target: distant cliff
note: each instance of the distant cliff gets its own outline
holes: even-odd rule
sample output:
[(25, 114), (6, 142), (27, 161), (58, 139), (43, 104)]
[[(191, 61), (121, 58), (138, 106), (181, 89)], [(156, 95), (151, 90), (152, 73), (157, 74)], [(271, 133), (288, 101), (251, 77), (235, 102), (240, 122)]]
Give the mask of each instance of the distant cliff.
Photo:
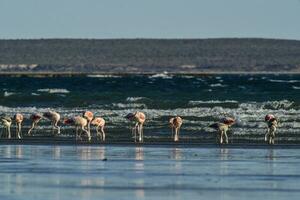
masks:
[(37, 40), (0, 40), (0, 72), (54, 72), (101, 73), (154, 73), (166, 71), (175, 73), (228, 72), (300, 72), (300, 41), (290, 40), (260, 39), (116, 39), (106, 40), (74, 39), (41, 39)]

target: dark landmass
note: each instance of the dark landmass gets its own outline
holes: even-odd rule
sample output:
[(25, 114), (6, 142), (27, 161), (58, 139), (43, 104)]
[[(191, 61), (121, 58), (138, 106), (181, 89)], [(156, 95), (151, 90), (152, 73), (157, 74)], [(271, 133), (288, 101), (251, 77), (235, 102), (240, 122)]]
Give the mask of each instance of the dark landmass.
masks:
[(241, 73), (245, 72), (260, 73), (300, 73), (300, 41), (294, 40), (258, 39), (109, 39), (105, 40), (95, 39), (39, 39), (37, 40), (0, 40), (0, 73), (101, 73), (159, 73), (163, 72), (176, 73)]

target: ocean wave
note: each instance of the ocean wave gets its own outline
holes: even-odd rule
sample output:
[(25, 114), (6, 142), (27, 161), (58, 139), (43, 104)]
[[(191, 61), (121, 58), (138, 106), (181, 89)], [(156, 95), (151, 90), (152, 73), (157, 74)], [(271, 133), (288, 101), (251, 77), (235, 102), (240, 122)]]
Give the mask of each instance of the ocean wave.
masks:
[(4, 97), (12, 96), (13, 95), (14, 95), (18, 93), (10, 92), (5, 91), (4, 93)]
[(228, 103), (233, 104), (238, 104), (238, 101), (232, 100), (226, 100), (222, 101), (218, 100), (213, 100), (207, 101), (198, 100), (194, 101), (190, 101), (189, 100), (188, 105), (196, 106), (194, 105), (209, 104), (224, 104)]
[(270, 82), (287, 83), (296, 83), (300, 82), (300, 80), (287, 80), (273, 79), (269, 79)]
[(134, 102), (139, 101), (143, 99), (145, 99), (145, 97), (128, 97), (127, 96), (126, 101), (130, 102)]
[(293, 89), (298, 90), (300, 89), (300, 87), (294, 86), (292, 86)]
[(87, 75), (87, 77), (92, 78), (121, 78), (121, 76), (113, 75)]
[(127, 108), (138, 108), (142, 109), (143, 108), (147, 108), (146, 104), (132, 103), (125, 104), (123, 103), (113, 103), (112, 105), (117, 108), (124, 108), (122, 109)]
[(70, 93), (70, 91), (66, 89), (58, 88), (46, 88), (42, 89), (39, 89), (36, 91), (40, 92), (55, 93), (53, 94), (58, 93), (62, 93), (67, 94), (65, 93)]
[(210, 84), (210, 87), (227, 87), (227, 85), (224, 85), (220, 83), (216, 83), (218, 84)]
[(167, 73), (157, 73), (159, 74), (155, 74), (148, 77), (151, 78), (155, 78), (170, 79), (174, 77), (172, 76)]

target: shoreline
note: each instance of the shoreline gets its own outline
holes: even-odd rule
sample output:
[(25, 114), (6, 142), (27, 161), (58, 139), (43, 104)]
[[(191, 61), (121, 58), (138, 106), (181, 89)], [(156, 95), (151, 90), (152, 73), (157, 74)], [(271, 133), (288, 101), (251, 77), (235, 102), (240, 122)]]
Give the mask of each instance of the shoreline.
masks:
[(178, 142), (168, 141), (147, 141), (143, 143), (137, 143), (128, 140), (124, 141), (114, 141), (102, 142), (94, 141), (90, 142), (84, 141), (76, 141), (73, 139), (62, 139), (48, 138), (51, 140), (29, 139), (21, 139), (23, 140), (15, 139), (0, 139), (0, 146), (7, 145), (40, 145), (45, 146), (43, 145), (50, 146), (94, 146), (103, 146), (134, 147), (157, 147), (155, 146), (170, 148), (217, 148), (222, 149), (226, 148), (233, 149), (300, 149), (300, 143), (283, 143), (285, 142), (276, 143), (273, 145), (269, 145), (263, 142), (249, 143), (242, 140), (236, 143), (222, 144), (222, 145), (210, 142), (197, 142), (193, 141), (189, 142), (183, 141)]
[(136, 76), (140, 75), (149, 76), (160, 74), (164, 75), (181, 76), (201, 76), (222, 75), (299, 75), (300, 71), (298, 72), (266, 72), (268, 71), (254, 72), (241, 71), (231, 72), (217, 72), (211, 71), (213, 72), (94, 72), (90, 73), (86, 72), (0, 72), (0, 76), (28, 76), (37, 77), (41, 76), (42, 77), (63, 76), (71, 76), (69, 77), (76, 76)]

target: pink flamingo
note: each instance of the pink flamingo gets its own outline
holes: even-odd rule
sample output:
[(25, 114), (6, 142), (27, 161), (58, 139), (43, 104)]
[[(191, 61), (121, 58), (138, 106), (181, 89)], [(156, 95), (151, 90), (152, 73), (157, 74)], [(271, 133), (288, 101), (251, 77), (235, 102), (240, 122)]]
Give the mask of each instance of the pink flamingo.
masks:
[[(1, 122), (3, 126), (3, 130), (4, 130), (8, 139), (11, 139), (11, 133), (10, 128), (12, 123), (12, 119), (8, 116), (4, 115), (1, 115), (0, 118)], [(2, 131), (1, 136), (3, 132), (4, 131)]]
[(15, 121), (16, 125), (16, 137), (19, 139), (21, 139), (21, 133), (22, 135), (21, 129), (22, 123), (24, 119), (23, 115), (19, 113), (18, 113), (14, 115), (13, 120)]
[(178, 116), (171, 118), (169, 121), (170, 126), (172, 130), (172, 139), (173, 137), (174, 132), (175, 132), (174, 139), (175, 143), (177, 141), (179, 141), (179, 133), (182, 123), (183, 122), (181, 117)]
[(97, 136), (98, 137), (103, 141), (105, 141), (105, 131), (104, 133), (105, 120), (103, 118), (99, 117), (95, 117), (91, 122), (92, 125), (96, 126)]
[(275, 137), (275, 133), (277, 129), (278, 124), (278, 120), (274, 115), (270, 114), (269, 114), (265, 116), (265, 122), (266, 122), (268, 127), (265, 135), (265, 141), (268, 141), (269, 144), (274, 144)]
[(52, 125), (52, 132), (54, 135), (54, 130), (57, 129), (57, 134), (60, 134), (60, 127), (58, 125), (58, 121), (59, 123), (61, 116), (60, 118), (60, 114), (54, 111), (49, 111), (44, 113), (43, 112), (43, 117), (51, 121)]
[(31, 115), (30, 118), (32, 121), (32, 125), (30, 129), (28, 131), (28, 135), (31, 135), (31, 132), (36, 126), (40, 121), (42, 118), (47, 119), (51, 121), (52, 125), (52, 132), (54, 135), (54, 130), (57, 129), (57, 134), (60, 134), (60, 126), (59, 128), (58, 123), (60, 119), (60, 114), (54, 111), (49, 111), (42, 114), (36, 113)]
[(93, 120), (94, 116), (94, 114), (90, 111), (86, 111), (84, 112), (82, 118), (83, 116), (86, 120), (87, 118), (87, 129), (90, 135), (91, 135), (90, 125), (92, 120)]
[(87, 125), (88, 124), (87, 119), (84, 119), (86, 118), (79, 116), (75, 116), (77, 117), (69, 118), (65, 118), (64, 120), (64, 124), (69, 125), (74, 125), (76, 130), (76, 140), (81, 139), (81, 136), (82, 132), (86, 133), (88, 137), (88, 141), (91, 141), (91, 137), (89, 132), (85, 128)]
[(30, 129), (29, 129), (27, 134), (30, 135), (31, 135), (31, 131), (35, 128), (38, 123), (43, 117), (42, 115), (38, 113), (35, 113), (30, 116), (30, 120), (32, 121), (32, 125), (31, 125)]
[[(211, 124), (209, 127), (213, 128), (218, 131), (217, 140), (218, 143), (219, 141), (219, 144), (222, 144), (225, 139), (225, 141), (226, 145), (228, 143), (228, 139), (227, 132), (230, 126), (231, 126), (235, 123), (235, 119), (228, 117), (222, 120), (220, 121), (222, 122)], [(222, 138), (225, 137), (224, 139)]]
[(137, 111), (136, 112), (127, 114), (125, 117), (126, 118), (131, 121), (135, 122), (136, 123), (134, 127), (132, 129), (132, 133), (133, 133), (135, 138), (135, 142), (137, 142), (137, 132), (139, 135), (139, 142), (143, 142), (143, 125), (146, 119), (146, 117), (144, 113)]

